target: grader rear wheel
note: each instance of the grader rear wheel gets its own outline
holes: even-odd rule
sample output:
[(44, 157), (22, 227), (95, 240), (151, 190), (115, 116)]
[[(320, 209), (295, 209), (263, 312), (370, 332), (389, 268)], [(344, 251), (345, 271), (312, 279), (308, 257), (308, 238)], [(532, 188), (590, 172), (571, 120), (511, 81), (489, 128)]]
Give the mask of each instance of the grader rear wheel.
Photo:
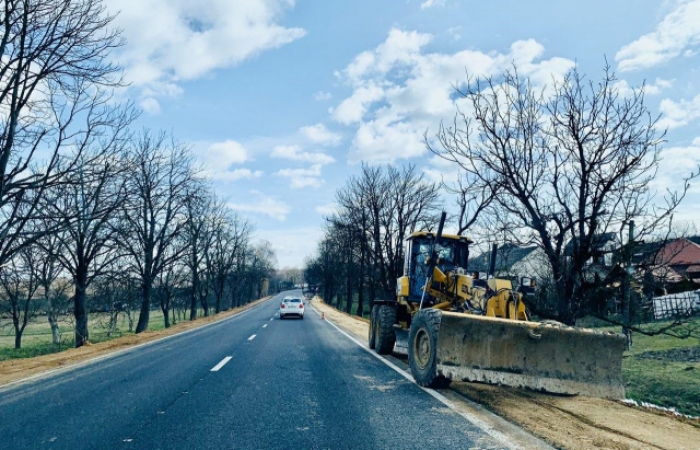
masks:
[(370, 349), (376, 349), (376, 318), (378, 314), (379, 305), (374, 305), (371, 311), (370, 318), (368, 338), (368, 345)]
[(417, 383), (422, 386), (437, 388), (448, 387), (450, 380), (437, 373), (437, 345), (441, 319), (441, 311), (432, 309), (423, 309), (414, 315), (409, 332), (408, 342), (409, 364), (412, 374)]
[(396, 323), (397, 313), (395, 307), (387, 305), (381, 305), (378, 310), (375, 316), (374, 332), (375, 338), (375, 349), (378, 354), (390, 354), (393, 350), (396, 339), (396, 335), (392, 326)]

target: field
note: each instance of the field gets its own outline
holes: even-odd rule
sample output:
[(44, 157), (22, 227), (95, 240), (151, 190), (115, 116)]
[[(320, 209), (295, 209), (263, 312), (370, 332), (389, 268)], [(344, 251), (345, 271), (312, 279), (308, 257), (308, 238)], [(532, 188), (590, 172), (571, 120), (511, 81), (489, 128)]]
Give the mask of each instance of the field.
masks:
[[(74, 347), (74, 328), (72, 316), (60, 316), (59, 321), (59, 328), (61, 335), (61, 345), (52, 344), (50, 327), (45, 316), (36, 316), (27, 326), (23, 334), (21, 349), (14, 349), (14, 331), (10, 318), (0, 318), (0, 361), (18, 358), (28, 358), (41, 355), (59, 352), (66, 349)], [(110, 334), (108, 325), (110, 317), (109, 313), (90, 313), (88, 321), (88, 325), (90, 336), (90, 342), (95, 343), (101, 342), (116, 338), (130, 333), (128, 317), (125, 313), (119, 313), (116, 330)], [(150, 312), (149, 325), (149, 330), (156, 331), (164, 328), (164, 321), (162, 311), (155, 310)], [(139, 316), (138, 312), (132, 314), (133, 326), (135, 328)], [(203, 311), (199, 310), (198, 318), (202, 316)]]
[[(680, 412), (700, 417), (700, 343), (698, 338), (682, 339), (662, 335), (650, 337), (634, 333), (632, 349), (625, 354), (623, 361), (623, 374), (627, 391), (627, 397), (632, 399), (669, 407), (676, 407)], [(700, 325), (700, 319), (696, 319), (696, 324)]]

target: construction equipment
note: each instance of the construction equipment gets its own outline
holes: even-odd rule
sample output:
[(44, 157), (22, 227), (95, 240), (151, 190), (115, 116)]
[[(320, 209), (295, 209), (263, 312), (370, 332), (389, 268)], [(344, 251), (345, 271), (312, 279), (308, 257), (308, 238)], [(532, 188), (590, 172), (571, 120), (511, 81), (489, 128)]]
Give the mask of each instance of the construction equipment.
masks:
[(626, 344), (624, 335), (566, 326), (555, 322), (531, 323), (525, 299), (534, 289), (532, 279), (522, 277), (519, 289), (513, 289), (511, 280), (494, 278), (497, 247), (492, 248), (489, 272), (486, 277), (468, 273), (469, 244), (473, 243), (468, 237), (442, 234), (445, 217), (444, 212), (437, 233), (421, 231), (413, 233), (407, 240), (405, 274), (397, 280), (396, 300), (375, 300), (371, 315), (368, 345), (382, 355), (394, 352), (407, 354), (412, 375), (418, 384), (431, 387), (444, 387), (452, 380), (474, 381), (533, 389), (551, 393), (581, 395), (618, 399), (625, 397), (620, 367)]

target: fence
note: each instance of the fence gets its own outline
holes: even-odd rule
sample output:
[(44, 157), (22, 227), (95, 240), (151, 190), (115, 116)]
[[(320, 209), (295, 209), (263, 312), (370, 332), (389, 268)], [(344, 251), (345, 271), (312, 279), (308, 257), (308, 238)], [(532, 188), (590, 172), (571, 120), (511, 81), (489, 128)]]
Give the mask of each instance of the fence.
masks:
[(681, 316), (687, 316), (696, 313), (700, 313), (700, 290), (692, 291), (669, 295), (662, 296), (653, 298), (654, 319), (662, 319)]

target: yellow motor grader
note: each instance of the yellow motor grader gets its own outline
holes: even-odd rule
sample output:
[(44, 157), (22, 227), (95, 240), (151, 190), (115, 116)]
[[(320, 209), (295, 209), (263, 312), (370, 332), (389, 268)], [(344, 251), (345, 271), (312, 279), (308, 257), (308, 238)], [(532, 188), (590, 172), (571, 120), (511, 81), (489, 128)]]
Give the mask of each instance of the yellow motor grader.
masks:
[(469, 244), (473, 242), (465, 236), (442, 234), (445, 217), (444, 213), (436, 233), (422, 231), (413, 233), (407, 240), (404, 276), (397, 279), (396, 300), (375, 300), (371, 313), (368, 346), (381, 354), (398, 353), (407, 354), (412, 375), (419, 385), (431, 387), (444, 387), (452, 380), (472, 381), (518, 387), (559, 394), (582, 395), (617, 399), (625, 397), (621, 374), (622, 355), (627, 343), (623, 335), (567, 326), (554, 322), (531, 322), (525, 300), (534, 290), (531, 279), (521, 278), (519, 287), (514, 289), (510, 280), (494, 278), (496, 247), (492, 249), (489, 274), (485, 276), (468, 272)]

